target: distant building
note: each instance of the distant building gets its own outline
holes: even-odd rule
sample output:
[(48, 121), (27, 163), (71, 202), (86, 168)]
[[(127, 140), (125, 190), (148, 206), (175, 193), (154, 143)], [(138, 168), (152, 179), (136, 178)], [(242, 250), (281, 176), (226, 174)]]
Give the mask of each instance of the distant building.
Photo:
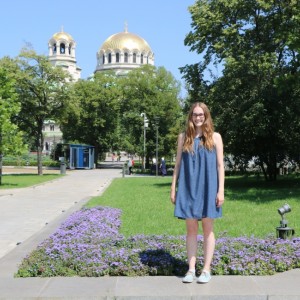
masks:
[(66, 33), (62, 28), (61, 32), (55, 33), (51, 38), (48, 43), (49, 56), (49, 61), (55, 66), (59, 66), (66, 71), (70, 73), (76, 82), (81, 76), (81, 68), (76, 65), (76, 57), (75, 53), (76, 47), (76, 43), (70, 34)]
[(46, 122), (45, 120), (43, 127), (44, 143), (43, 152), (46, 154), (50, 154), (52, 149), (53, 148), (54, 148), (56, 144), (61, 142), (62, 140), (62, 133), (59, 126), (55, 121), (51, 120), (47, 120)]
[(117, 75), (125, 75), (129, 71), (142, 66), (146, 64), (154, 65), (154, 54), (151, 49), (148, 43), (144, 39), (137, 35), (132, 33), (129, 33), (125, 24), (124, 32), (117, 33), (110, 36), (102, 45), (97, 53), (97, 64), (95, 72), (99, 72), (109, 70), (115, 71)]
[[(110, 70), (115, 71), (118, 76), (126, 75), (129, 71), (147, 64), (154, 65), (154, 54), (146, 41), (138, 35), (128, 32), (127, 28), (127, 24), (125, 24), (124, 32), (114, 34), (107, 38), (97, 52), (96, 56), (97, 60), (96, 68), (94, 73)], [(67, 33), (62, 30), (54, 34), (50, 39), (48, 43), (48, 47), (49, 53), (48, 57), (50, 62), (55, 66), (59, 66), (71, 74), (74, 81), (78, 81), (81, 77), (81, 68), (77, 66), (76, 55), (76, 43), (70, 34)], [(49, 154), (54, 146), (58, 143), (63, 143), (62, 134), (58, 124), (50, 120), (45, 122), (43, 131), (44, 135), (44, 143), (43, 152)]]

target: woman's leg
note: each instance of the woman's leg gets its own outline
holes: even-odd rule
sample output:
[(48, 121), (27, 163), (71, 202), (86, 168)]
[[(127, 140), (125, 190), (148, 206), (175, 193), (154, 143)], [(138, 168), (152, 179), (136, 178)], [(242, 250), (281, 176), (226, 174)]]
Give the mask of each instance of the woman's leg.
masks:
[(197, 243), (198, 245), (197, 238), (199, 226), (198, 221), (197, 219), (186, 219), (186, 227), (187, 231), (186, 242), (187, 256), (188, 258), (189, 270), (195, 270), (197, 253)]
[(204, 259), (204, 263), (203, 270), (209, 271), (210, 272), (211, 265), (214, 253), (215, 245), (215, 238), (213, 230), (213, 221), (215, 220), (208, 218), (203, 218), (202, 221), (202, 225), (204, 241), (203, 243)]

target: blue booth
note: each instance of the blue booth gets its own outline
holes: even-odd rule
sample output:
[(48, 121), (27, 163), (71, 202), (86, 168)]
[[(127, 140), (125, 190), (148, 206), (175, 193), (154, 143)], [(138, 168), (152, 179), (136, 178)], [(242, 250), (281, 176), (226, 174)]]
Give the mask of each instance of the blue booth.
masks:
[(67, 157), (69, 161), (69, 168), (72, 169), (81, 169), (79, 168), (86, 169), (93, 169), (94, 167), (94, 157), (95, 147), (93, 146), (88, 145), (72, 144), (68, 144), (68, 150)]

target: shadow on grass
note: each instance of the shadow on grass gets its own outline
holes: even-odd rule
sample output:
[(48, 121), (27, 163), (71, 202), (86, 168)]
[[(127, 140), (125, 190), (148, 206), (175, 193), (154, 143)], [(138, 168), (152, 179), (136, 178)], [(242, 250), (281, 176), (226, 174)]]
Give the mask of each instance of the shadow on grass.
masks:
[(189, 267), (185, 261), (178, 259), (173, 256), (167, 251), (163, 249), (157, 249), (153, 250), (146, 250), (139, 253), (140, 259), (143, 264), (148, 266), (151, 270), (150, 275), (159, 276), (171, 276), (169, 275), (184, 276), (184, 271)]
[[(265, 181), (264, 176), (239, 176), (235, 177), (235, 176), (225, 178), (225, 194), (230, 195), (230, 199), (236, 199), (244, 201), (247, 201), (259, 204), (260, 203), (266, 203), (272, 201), (279, 200), (286, 201), (291, 198), (300, 198), (300, 179), (295, 176), (291, 176), (278, 176), (278, 179), (275, 181)], [(152, 184), (157, 188), (165, 188), (171, 186), (171, 181), (163, 181)]]
[[(1, 183), (0, 188), (4, 188), (9, 187), (7, 188), (14, 187), (18, 187), (20, 186), (20, 182), (22, 182), (22, 178), (24, 178), (24, 182), (28, 183), (23, 187), (27, 187), (36, 184), (42, 183), (47, 181), (47, 177), (50, 177), (50, 179), (55, 178), (61, 177), (61, 175), (59, 174), (45, 174), (41, 175), (35, 174), (29, 174), (25, 173), (23, 174), (4, 174), (0, 177), (2, 177), (2, 185)], [(39, 181), (35, 182), (30, 182), (30, 178), (43, 178), (42, 182)], [(18, 178), (18, 181), (16, 182), (7, 182), (8, 180), (10, 181), (14, 181), (14, 178)], [(4, 180), (6, 181), (3, 182), (3, 179)]]
[(171, 182), (163, 182), (161, 183), (155, 183), (154, 186), (160, 188), (170, 187), (171, 189)]
[(279, 177), (278, 180), (270, 182), (269, 181), (265, 181), (263, 177), (256, 177), (226, 177), (225, 184), (225, 194), (228, 193), (231, 199), (235, 199), (253, 202), (258, 204), (272, 201), (279, 200), (285, 201), (291, 198), (300, 198), (300, 181), (298, 178), (285, 176), (286, 177)]
[(60, 175), (58, 174), (45, 174), (41, 175), (35, 174), (29, 173), (31, 174), (25, 173), (21, 173), (17, 174), (3, 174), (2, 177), (9, 177), (7, 176), (14, 177), (37, 177), (42, 176), (44, 177), (51, 176)]

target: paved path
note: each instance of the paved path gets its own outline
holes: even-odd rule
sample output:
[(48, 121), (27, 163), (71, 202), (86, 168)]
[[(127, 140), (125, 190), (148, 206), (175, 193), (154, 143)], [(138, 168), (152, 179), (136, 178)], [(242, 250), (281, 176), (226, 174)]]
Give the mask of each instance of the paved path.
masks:
[(194, 283), (190, 284), (182, 284), (181, 279), (175, 276), (165, 277), (111, 277), (89, 278), (72, 277), (40, 278), (13, 278), (22, 259), (42, 241), (55, 231), (61, 223), (73, 212), (81, 208), (84, 203), (93, 196), (100, 195), (115, 177), (122, 177), (121, 169), (105, 169), (67, 171), (67, 175), (59, 179), (30, 188), (10, 190), (0, 190), (0, 300), (13, 299), (194, 299), (208, 299), (221, 300), (226, 299), (285, 300), (300, 300), (300, 268), (271, 276), (214, 276), (209, 284), (203, 285)]

